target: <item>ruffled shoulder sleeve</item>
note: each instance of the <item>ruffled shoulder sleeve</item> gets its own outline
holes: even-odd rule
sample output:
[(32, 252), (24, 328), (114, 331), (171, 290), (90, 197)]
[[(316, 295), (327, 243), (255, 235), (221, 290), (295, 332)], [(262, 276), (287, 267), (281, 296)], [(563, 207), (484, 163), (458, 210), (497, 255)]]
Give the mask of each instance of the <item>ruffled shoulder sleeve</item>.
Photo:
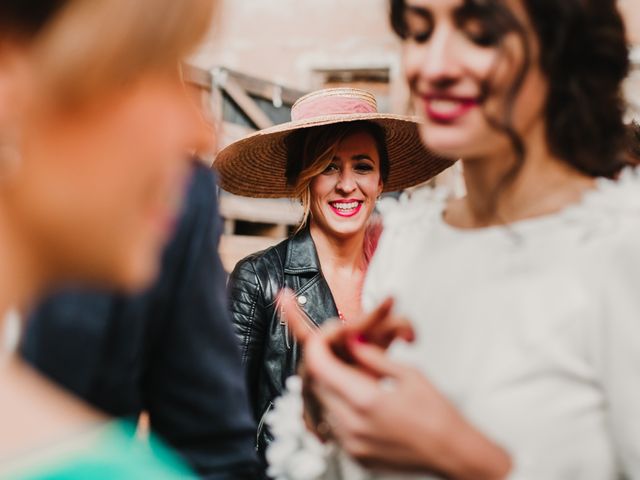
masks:
[(588, 226), (601, 227), (597, 230), (604, 234), (609, 233), (615, 234), (619, 227), (626, 228), (640, 223), (640, 168), (628, 168), (623, 171), (617, 180), (602, 179), (598, 181), (597, 188), (585, 195), (582, 202), (575, 207), (567, 209), (564, 215), (568, 220), (581, 222)]
[(440, 220), (446, 201), (450, 196), (450, 190), (441, 188), (423, 188), (410, 193), (405, 193), (397, 199), (391, 198), (382, 199), (378, 205), (378, 209), (382, 216), (383, 230), (374, 256), (369, 266), (362, 295), (363, 309), (369, 311), (382, 301), (388, 292), (383, 287), (383, 282), (391, 268), (405, 257), (410, 254), (409, 244), (418, 241), (434, 224)]

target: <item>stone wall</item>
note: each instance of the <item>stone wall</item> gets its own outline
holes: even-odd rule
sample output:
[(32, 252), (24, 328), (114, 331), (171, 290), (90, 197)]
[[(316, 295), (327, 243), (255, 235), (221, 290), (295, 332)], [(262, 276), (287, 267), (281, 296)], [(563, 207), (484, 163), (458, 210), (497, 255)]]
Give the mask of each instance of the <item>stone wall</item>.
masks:
[(193, 59), (199, 67), (210, 68), (218, 65), (306, 91), (321, 87), (313, 71), (330, 69), (382, 68), (390, 70), (394, 98), (389, 101), (394, 104), (401, 102), (404, 92), (400, 72), (399, 43), (388, 24), (387, 11), (387, 0), (222, 0), (221, 16), (224, 20), (217, 25), (199, 55)]

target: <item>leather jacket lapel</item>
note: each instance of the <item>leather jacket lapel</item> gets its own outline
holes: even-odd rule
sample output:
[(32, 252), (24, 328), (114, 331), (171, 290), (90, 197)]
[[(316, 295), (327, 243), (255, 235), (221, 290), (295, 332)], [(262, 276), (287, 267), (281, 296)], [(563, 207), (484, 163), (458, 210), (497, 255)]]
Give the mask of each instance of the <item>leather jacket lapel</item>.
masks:
[[(290, 285), (294, 289), (299, 305), (317, 327), (329, 318), (339, 316), (332, 294), (326, 281), (322, 275), (319, 261), (313, 240), (308, 227), (291, 238), (288, 245), (284, 268), (285, 275), (297, 277), (294, 285)], [(310, 277), (307, 282), (304, 277)]]

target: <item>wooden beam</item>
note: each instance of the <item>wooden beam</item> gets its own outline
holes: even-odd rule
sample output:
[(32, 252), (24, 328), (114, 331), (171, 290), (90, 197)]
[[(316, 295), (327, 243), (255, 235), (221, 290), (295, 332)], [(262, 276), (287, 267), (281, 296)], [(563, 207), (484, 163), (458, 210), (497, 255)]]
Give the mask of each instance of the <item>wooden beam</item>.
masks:
[(272, 100), (275, 89), (280, 89), (280, 94), (284, 104), (291, 105), (307, 92), (287, 87), (268, 81), (254, 77), (232, 70), (224, 68), (223, 70), (229, 78), (233, 78), (245, 91), (252, 95), (261, 97), (267, 100)]
[(220, 215), (224, 218), (258, 223), (273, 224), (296, 225), (300, 220), (302, 216), (302, 208), (300, 204), (292, 200), (284, 199), (260, 199), (236, 196), (227, 192), (221, 191), (219, 198), (219, 207)]
[(266, 249), (282, 241), (284, 238), (277, 238), (254, 236), (222, 235), (220, 241), (219, 252), (224, 267), (227, 272), (231, 272), (238, 261), (250, 254)]
[(241, 109), (256, 126), (259, 129), (264, 129), (273, 126), (274, 124), (266, 114), (247, 93), (233, 78), (228, 77), (221, 87)]
[(181, 64), (182, 77), (184, 81), (211, 92), (213, 84), (213, 75), (208, 71), (185, 63)]

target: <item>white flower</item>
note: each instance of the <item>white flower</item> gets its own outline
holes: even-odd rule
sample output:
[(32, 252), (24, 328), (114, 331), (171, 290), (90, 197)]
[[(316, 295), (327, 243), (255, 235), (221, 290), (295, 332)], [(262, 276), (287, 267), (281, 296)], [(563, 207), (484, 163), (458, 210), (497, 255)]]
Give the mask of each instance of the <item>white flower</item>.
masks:
[(330, 446), (323, 444), (310, 432), (306, 428), (303, 416), (304, 407), (302, 395), (302, 379), (295, 375), (287, 380), (285, 393), (274, 402), (274, 408), (267, 416), (265, 421), (270, 428), (274, 438), (266, 453), (266, 457), (269, 464), (268, 474), (278, 480), (320, 480), (327, 469), (327, 459), (331, 450)]

